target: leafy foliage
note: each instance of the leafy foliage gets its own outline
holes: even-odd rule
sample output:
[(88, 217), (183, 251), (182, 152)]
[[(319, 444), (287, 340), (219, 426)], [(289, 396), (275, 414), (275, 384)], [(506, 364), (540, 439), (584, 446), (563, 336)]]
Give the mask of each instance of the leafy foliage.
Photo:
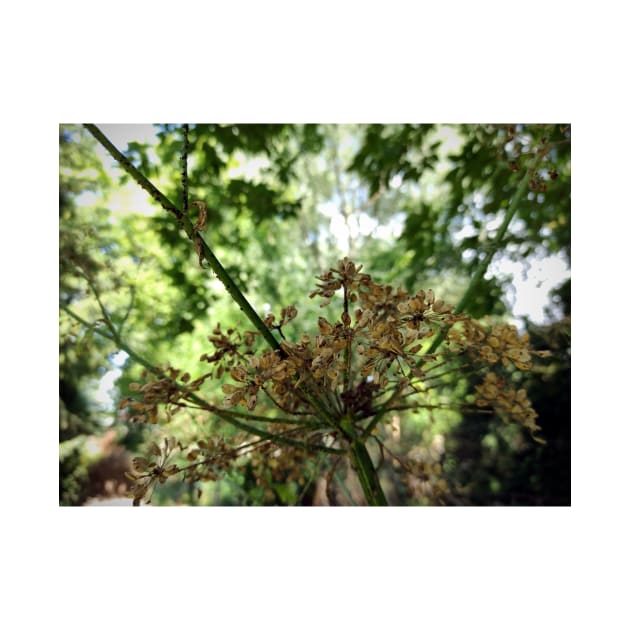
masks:
[[(412, 184), (412, 193), (404, 202), (406, 217), (402, 240), (412, 253), (413, 268), (459, 268), (465, 274), (476, 268), (497, 228), (492, 227), (504, 211), (523, 174), (527, 173), (534, 150), (546, 151), (542, 167), (530, 174), (529, 192), (504, 243), (503, 253), (514, 259), (521, 260), (538, 251), (570, 253), (570, 127), (566, 125), (455, 125), (443, 128), (448, 132), (439, 136), (433, 125), (407, 126), (392, 129), (382, 125), (369, 125), (365, 131), (363, 145), (350, 166), (369, 182), (371, 191), (388, 191), (397, 177)], [(495, 283), (480, 287), (477, 314), (491, 311), (504, 287)], [(449, 169), (443, 176), (435, 171), (446, 140), (459, 144), (458, 151), (448, 151), (444, 156), (449, 162)], [(458, 231), (467, 235), (457, 237)], [(423, 192), (432, 189), (437, 192)]]

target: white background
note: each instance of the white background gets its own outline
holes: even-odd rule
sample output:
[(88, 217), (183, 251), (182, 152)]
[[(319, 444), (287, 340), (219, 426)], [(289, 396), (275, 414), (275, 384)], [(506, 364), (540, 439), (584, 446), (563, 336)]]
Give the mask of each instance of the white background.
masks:
[[(625, 298), (621, 273), (627, 266), (627, 77), (628, 40), (620, 3), (478, 2), (327, 2), (104, 2), (9, 3), (2, 9), (3, 109), (3, 343), (4, 495), (2, 550), (3, 627), (128, 628), (216, 627), (221, 628), (519, 628), (628, 627), (627, 584), (626, 450), (628, 441)], [(558, 122), (572, 122), (574, 183), (572, 191), (575, 386), (573, 426), (572, 508), (175, 509), (75, 509), (58, 507), (57, 482), (57, 166), (59, 122), (146, 122), (158, 120), (273, 122)]]

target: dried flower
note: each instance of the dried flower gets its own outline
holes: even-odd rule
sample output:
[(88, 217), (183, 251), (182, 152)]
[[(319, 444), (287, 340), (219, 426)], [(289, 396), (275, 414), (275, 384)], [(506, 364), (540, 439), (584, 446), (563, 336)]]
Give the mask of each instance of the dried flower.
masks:
[(130, 490), (130, 495), (133, 499), (133, 505), (138, 506), (143, 499), (149, 504), (152, 491), (156, 483), (163, 483), (170, 477), (181, 471), (175, 463), (167, 467), (167, 461), (172, 453), (179, 446), (174, 438), (165, 438), (162, 448), (155, 442), (150, 445), (149, 452), (155, 459), (150, 459), (143, 457), (135, 457), (132, 461), (132, 465), (135, 472), (125, 474), (128, 478), (134, 482)]
[[(361, 435), (377, 439), (380, 424), (392, 411), (438, 408), (433, 397), (437, 388), (467, 374), (482, 376), (475, 390), (475, 404), (480, 408), (493, 409), (506, 421), (515, 421), (533, 433), (540, 429), (525, 389), (512, 387), (511, 372), (530, 370), (534, 356), (545, 356), (545, 352), (531, 350), (528, 336), (520, 334), (513, 325), (481, 323), (463, 314), (455, 314), (453, 306), (438, 298), (431, 288), (411, 295), (403, 289), (377, 283), (346, 257), (333, 268), (317, 277), (317, 288), (309, 295), (321, 298), (324, 307), (337, 297), (341, 308), (336, 318), (318, 316), (315, 335), (303, 333), (295, 340), (284, 327), (297, 320), (298, 312), (293, 304), (282, 309), (278, 319), (270, 313), (263, 322), (282, 337), (279, 349), (255, 350), (256, 332), (240, 333), (217, 325), (208, 338), (216, 350), (200, 358), (211, 365), (211, 371), (196, 379), (168, 367), (158, 379), (130, 387), (141, 399), (125, 399), (136, 421), (157, 423), (159, 406), (169, 408), (185, 406), (207, 378), (229, 376), (231, 382), (222, 382), (224, 411), (240, 406), (252, 413), (264, 400), (275, 409), (264, 429), (270, 441), (261, 440), (255, 452), (259, 453), (288, 432), (294, 444), (347, 448)], [(235, 465), (236, 451), (201, 443), (188, 453), (187, 479), (215, 478), (223, 466)], [(403, 470), (424, 485), (412, 488), (412, 494), (437, 496), (447, 491), (436, 469), (417, 462), (404, 464)], [(161, 482), (176, 469), (139, 457), (133, 463), (139, 472), (134, 497), (144, 497), (152, 483)], [(274, 480), (282, 465), (300, 461), (295, 447), (284, 446), (267, 463)], [(427, 355), (428, 341), (438, 333), (446, 333), (446, 349)], [(237, 418), (264, 419), (232, 410)], [(455, 400), (449, 407), (458, 408)]]

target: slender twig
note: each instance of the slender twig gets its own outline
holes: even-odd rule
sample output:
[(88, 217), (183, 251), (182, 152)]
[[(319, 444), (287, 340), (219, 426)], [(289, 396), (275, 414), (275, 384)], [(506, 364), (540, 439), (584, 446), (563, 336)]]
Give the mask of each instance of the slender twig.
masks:
[(396, 388), (388, 399), (382, 403), (380, 409), (374, 416), (370, 422), (363, 430), (363, 435), (365, 439), (370, 436), (373, 430), (390, 408), (390, 404), (399, 396), (403, 393), (399, 388)]
[[(348, 282), (346, 279), (343, 284), (343, 308), (344, 316), (343, 318), (344, 332), (346, 336), (345, 342), (344, 373), (344, 381), (343, 390), (346, 395), (349, 391), (351, 367), (351, 329), (348, 323), (350, 320), (349, 311), (348, 288)], [(343, 408), (345, 413), (347, 410), (347, 406), (344, 401)]]
[[(346, 451), (315, 444), (308, 444), (284, 438), (279, 438), (274, 434), (268, 432), (243, 422), (233, 414), (228, 411), (212, 406), (212, 412), (226, 422), (244, 431), (279, 443), (309, 451), (322, 451), (332, 453), (343, 453)], [(165, 376), (163, 371), (156, 367), (137, 353), (127, 344), (115, 334), (106, 331), (100, 328), (94, 328), (95, 332), (117, 344), (120, 349), (125, 351), (133, 360), (142, 365), (150, 372), (161, 377)], [(61, 309), (80, 323), (89, 328), (90, 324), (70, 309), (64, 305), (60, 305)], [(194, 402), (207, 407), (209, 403), (195, 394), (191, 394), (187, 397)]]
[(227, 453), (220, 453), (216, 455), (185, 466), (179, 467), (177, 473), (182, 472), (201, 465), (207, 465), (212, 464), (216, 461), (231, 455), (235, 455), (239, 451), (249, 448), (258, 448), (265, 445), (269, 440), (264, 439), (260, 439), (245, 443), (233, 448)]
[(346, 498), (352, 506), (356, 506), (356, 503), (345, 483), (337, 471), (333, 472), (333, 477), (337, 484), (340, 488)]
[(118, 334), (116, 330), (108, 312), (102, 302), (100, 298), (100, 294), (97, 290), (95, 285), (88, 274), (83, 271), (83, 269), (79, 268), (79, 273), (83, 276), (94, 295), (102, 315), (102, 319), (105, 324), (113, 335), (117, 336)]
[[(504, 237), (511, 222), (518, 210), (522, 199), (526, 191), (532, 175), (545, 154), (545, 150), (540, 149), (526, 172), (509, 204), (502, 224), (496, 236), (489, 244), (486, 254), (473, 275), (466, 291), (454, 310), (455, 314), (461, 313), (466, 308), (473, 297), (492, 259), (502, 244)], [(440, 331), (429, 348), (427, 354), (434, 353), (444, 340), (450, 325)]]
[[(192, 468), (203, 465), (213, 464), (216, 460), (220, 460), (229, 455), (236, 455), (237, 452), (249, 448), (253, 450), (266, 445), (270, 441), (267, 439), (254, 440), (254, 441), (242, 444), (239, 446), (232, 449), (227, 453), (220, 453), (216, 455), (182, 467), (178, 467), (177, 473), (183, 472)], [(284, 432), (278, 435), (284, 435), (295, 432), (295, 428)], [(323, 458), (324, 454), (320, 452), (319, 457)]]
[(449, 404), (432, 404), (416, 403), (418, 404), (394, 406), (388, 408), (388, 411), (416, 410), (423, 409), (429, 410), (442, 409), (455, 411), (459, 411), (465, 413), (494, 413), (494, 411), (481, 409), (475, 406), (458, 405), (457, 403)]
[(294, 505), (299, 505), (306, 493), (306, 492), (314, 480), (318, 473), (321, 467), (325, 460), (323, 453), (320, 453), (317, 458), (317, 460), (313, 466), (312, 470), (303, 488)]
[(182, 162), (182, 207), (184, 215), (188, 213), (188, 155), (189, 145), (188, 140), (189, 128), (189, 124), (183, 124), (183, 148), (181, 160)]
[(130, 294), (131, 294), (129, 303), (126, 311), (118, 326), (118, 332), (119, 336), (122, 336), (122, 332), (124, 327), (133, 308), (135, 297), (135, 286), (131, 285), (130, 288)]
[(472, 365), (466, 362), (465, 364), (453, 367), (437, 374), (432, 374), (425, 380), (421, 382), (424, 384), (430, 383), (430, 381), (434, 379), (438, 379), (443, 376), (456, 372), (465, 370), (467, 368), (472, 367)]
[(284, 408), (268, 390), (268, 387), (264, 386), (260, 387), (267, 397), (272, 403), (272, 404), (285, 413), (292, 413), (297, 416), (311, 416), (313, 413), (306, 412), (302, 412), (290, 411)]
[(276, 424), (293, 424), (298, 425), (302, 428), (318, 428), (322, 426), (321, 423), (313, 422), (306, 422), (302, 419), (279, 417), (270, 417), (236, 412), (232, 410), (222, 409), (209, 403), (203, 404), (189, 404), (185, 402), (176, 401), (167, 404), (183, 408), (192, 409), (196, 409), (213, 413), (219, 412), (224, 415), (233, 417), (239, 419)]

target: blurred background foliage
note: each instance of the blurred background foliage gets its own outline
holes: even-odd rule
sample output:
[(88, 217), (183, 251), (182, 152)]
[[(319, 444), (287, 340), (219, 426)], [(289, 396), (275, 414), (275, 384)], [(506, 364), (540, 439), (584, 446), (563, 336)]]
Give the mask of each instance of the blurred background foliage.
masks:
[[(501, 260), (531, 264), (553, 255), (570, 266), (570, 127), (566, 125), (434, 125), (190, 124), (188, 174), (190, 201), (201, 200), (208, 204), (208, 225), (204, 237), (258, 312), (279, 314), (281, 307), (295, 303), (300, 314), (285, 334), (315, 333), (321, 308), (308, 298), (316, 276), (347, 254), (378, 280), (414, 290), (432, 287), (441, 298), (456, 304), (498, 228), (510, 199), (527, 170), (535, 146), (548, 146), (548, 157), (530, 179), (529, 190), (501, 250), (467, 311), (477, 317), (491, 315), (512, 322), (513, 274), (501, 270)], [(207, 339), (215, 325), (251, 329), (213, 274), (199, 267), (194, 250), (170, 215), (148, 199), (123, 193), (136, 186), (122, 170), (113, 169), (90, 135), (80, 125), (60, 125), (59, 182), (60, 303), (69, 306), (91, 326), (83, 326), (60, 312), (60, 505), (82, 505), (90, 498), (124, 496), (124, 469), (160, 429), (129, 424), (117, 410), (117, 402), (129, 393), (129, 383), (140, 378), (142, 369), (94, 329), (104, 325), (95, 292), (130, 346), (155, 364), (170, 364), (193, 375), (202, 373), (198, 357), (211, 349)], [(526, 383), (547, 442), (543, 447), (494, 416), (434, 412), (393, 418), (389, 437), (402, 449), (437, 464), (449, 488), (445, 503), (457, 505), (570, 505), (570, 280), (559, 278), (543, 321), (518, 320), (519, 327), (530, 332), (535, 347), (552, 349), (555, 357)], [(227, 478), (193, 488), (176, 481), (157, 488), (154, 504), (319, 504), (316, 462), (306, 459), (296, 471), (276, 473), (253, 458)], [(146, 139), (146, 127), (102, 125), (105, 135), (127, 137), (126, 145), (117, 147), (174, 202), (181, 205), (182, 125), (155, 125), (153, 138)], [(173, 419), (168, 430), (183, 440), (231, 434), (231, 429), (203, 416), (186, 421)], [(423, 490), (399, 483), (386, 467), (382, 472), (391, 502), (408, 505), (433, 503)], [(338, 468), (339, 504), (355, 504), (352, 473)], [(468, 385), (453, 382), (453, 396), (464, 396)], [(209, 400), (220, 397), (220, 384), (210, 385)]]

